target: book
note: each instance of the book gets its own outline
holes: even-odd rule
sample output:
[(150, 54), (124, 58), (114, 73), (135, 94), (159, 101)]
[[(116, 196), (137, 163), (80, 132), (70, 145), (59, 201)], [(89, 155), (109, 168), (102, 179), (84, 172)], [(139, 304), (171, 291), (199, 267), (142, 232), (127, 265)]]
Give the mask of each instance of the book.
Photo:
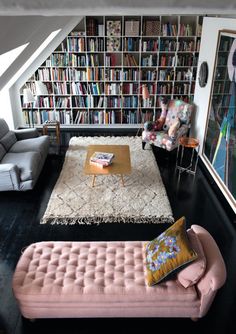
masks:
[(97, 162), (106, 163), (110, 163), (114, 157), (114, 154), (113, 153), (101, 152), (94, 152), (90, 158), (90, 162)]
[(107, 36), (121, 36), (121, 21), (119, 20), (108, 20), (107, 23), (106, 28), (107, 26)]
[(104, 168), (109, 166), (113, 163), (111, 161), (110, 163), (104, 162), (100, 162), (90, 161), (90, 165), (92, 165), (100, 168)]

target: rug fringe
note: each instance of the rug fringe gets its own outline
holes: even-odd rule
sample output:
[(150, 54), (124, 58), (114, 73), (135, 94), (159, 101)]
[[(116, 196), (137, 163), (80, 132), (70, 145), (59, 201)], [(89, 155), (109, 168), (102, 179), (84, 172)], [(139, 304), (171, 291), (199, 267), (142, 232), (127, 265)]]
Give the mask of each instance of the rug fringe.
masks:
[(87, 216), (89, 217), (52, 217), (44, 218), (39, 222), (42, 224), (50, 223), (52, 225), (73, 225), (77, 224), (86, 225), (98, 225), (102, 223), (132, 223), (139, 224), (143, 223), (148, 224), (171, 223), (170, 224), (174, 223), (174, 219), (173, 216), (169, 216), (165, 217), (164, 216), (158, 217), (153, 216), (147, 217), (148, 216), (142, 217), (126, 217), (118, 216), (96, 217), (92, 216), (94, 217)]

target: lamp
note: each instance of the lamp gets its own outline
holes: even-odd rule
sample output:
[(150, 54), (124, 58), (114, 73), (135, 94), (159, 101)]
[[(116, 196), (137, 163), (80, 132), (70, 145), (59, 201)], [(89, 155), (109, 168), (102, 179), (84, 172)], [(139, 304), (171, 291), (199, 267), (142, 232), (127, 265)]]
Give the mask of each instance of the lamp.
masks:
[[(31, 115), (32, 123), (32, 127), (34, 127), (33, 109), (33, 102), (35, 102), (35, 99), (30, 89), (29, 88), (25, 88), (23, 91), (23, 103), (26, 104), (31, 104)], [(29, 112), (28, 113), (28, 117), (29, 127), (31, 127), (31, 122)]]
[[(145, 84), (141, 85), (137, 88), (137, 91), (142, 90), (142, 99), (144, 102), (148, 102), (147, 101), (150, 97), (150, 96), (147, 85)], [(140, 126), (137, 131), (136, 136), (138, 136), (140, 130), (143, 126), (142, 122), (141, 124), (140, 122)], [(139, 112), (141, 116), (142, 109), (141, 111), (142, 103), (140, 102)]]
[(48, 91), (46, 85), (41, 81), (35, 81), (35, 88), (36, 94), (37, 96), (44, 95), (48, 95)]
[(45, 83), (41, 81), (37, 80), (39, 81), (35, 81), (35, 90), (37, 99), (38, 107), (46, 106), (45, 105), (46, 102), (44, 101), (42, 105), (40, 102), (40, 96), (44, 96), (49, 94), (48, 91), (48, 89)]

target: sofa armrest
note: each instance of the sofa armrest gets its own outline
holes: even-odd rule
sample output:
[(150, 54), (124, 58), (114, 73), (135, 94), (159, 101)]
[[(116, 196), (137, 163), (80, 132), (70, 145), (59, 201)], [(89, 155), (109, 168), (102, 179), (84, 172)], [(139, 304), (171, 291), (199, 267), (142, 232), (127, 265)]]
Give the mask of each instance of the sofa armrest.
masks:
[(20, 184), (19, 170), (17, 166), (13, 164), (0, 164), (0, 191), (19, 190)]
[(22, 140), (31, 138), (35, 138), (39, 136), (39, 133), (37, 129), (35, 128), (28, 128), (30, 129), (14, 130), (14, 132), (16, 136), (17, 140)]
[(218, 289), (222, 287), (226, 280), (226, 269), (224, 261), (220, 251), (215, 241), (211, 235), (203, 227), (196, 225), (192, 225), (191, 227), (197, 235), (202, 245), (203, 249), (206, 259), (206, 268), (205, 272), (203, 276), (196, 285), (196, 287), (199, 293), (201, 301), (200, 316), (202, 316), (206, 314), (213, 300)]

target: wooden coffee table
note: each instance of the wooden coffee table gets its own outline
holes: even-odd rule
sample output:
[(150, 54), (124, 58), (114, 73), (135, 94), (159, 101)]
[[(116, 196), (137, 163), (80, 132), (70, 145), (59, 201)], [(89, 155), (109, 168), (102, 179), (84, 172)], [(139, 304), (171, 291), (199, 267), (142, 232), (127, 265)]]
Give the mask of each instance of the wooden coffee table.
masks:
[[(95, 180), (97, 175), (120, 175), (122, 185), (125, 186), (123, 176), (131, 173), (130, 150), (128, 145), (89, 145), (87, 151), (87, 155), (84, 167), (84, 174), (93, 176), (92, 183), (92, 187), (96, 186), (95, 185)], [(90, 165), (90, 158), (94, 152), (103, 152), (114, 153), (115, 156), (110, 166), (102, 168), (92, 165)]]

